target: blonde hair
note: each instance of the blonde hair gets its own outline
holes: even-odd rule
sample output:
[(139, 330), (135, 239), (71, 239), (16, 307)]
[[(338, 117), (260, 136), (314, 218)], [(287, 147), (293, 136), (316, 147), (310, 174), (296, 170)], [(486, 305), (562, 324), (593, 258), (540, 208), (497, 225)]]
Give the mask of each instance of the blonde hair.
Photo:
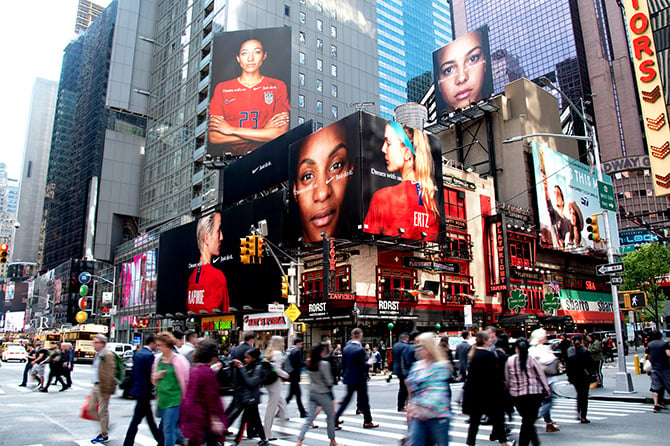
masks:
[(403, 125), (403, 129), (414, 147), (414, 171), (416, 180), (420, 186), (420, 194), (425, 207), (437, 219), (439, 212), (435, 198), (434, 169), (434, 164), (427, 135), (422, 131), (418, 129), (414, 129)]
[(442, 361), (446, 360), (446, 356), (442, 348), (438, 347), (437, 343), (435, 341), (435, 335), (430, 332), (426, 332), (418, 335), (415, 339), (415, 344), (423, 345), (426, 350), (427, 350), (433, 361)]
[(270, 359), (274, 351), (283, 352), (285, 343), (283, 336), (272, 336), (265, 352), (265, 356)]
[(174, 347), (176, 344), (177, 340), (173, 334), (169, 332), (161, 332), (156, 335), (156, 340), (162, 342), (170, 347)]

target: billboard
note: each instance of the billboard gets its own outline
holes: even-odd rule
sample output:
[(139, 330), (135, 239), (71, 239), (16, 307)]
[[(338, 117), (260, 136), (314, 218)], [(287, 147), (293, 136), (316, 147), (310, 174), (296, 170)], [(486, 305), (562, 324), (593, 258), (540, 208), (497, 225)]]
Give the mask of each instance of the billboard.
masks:
[[(586, 219), (602, 212), (600, 205), (597, 176), (588, 166), (537, 142), (531, 140), (531, 146), (536, 186), (542, 246), (577, 253), (586, 253), (591, 249), (606, 250), (606, 243), (589, 240)], [(611, 234), (617, 234), (616, 214), (609, 211), (608, 216)], [(602, 239), (606, 238), (605, 233), (603, 215), (597, 216)], [(615, 250), (619, 245), (618, 237), (614, 236), (611, 242)], [(611, 184), (610, 176), (603, 175), (603, 182)]]
[(213, 39), (207, 150), (212, 156), (219, 157), (229, 153), (234, 156), (241, 156), (274, 139), (288, 130), (290, 113), (291, 31), (289, 27), (275, 28), (216, 33)]
[(366, 113), (357, 112), (318, 131), (291, 146), (289, 164), (290, 214), (293, 226), (289, 228), (289, 243), (294, 243), (300, 236), (305, 243), (322, 242), (322, 233), (334, 238), (360, 239), (364, 233), (414, 239), (436, 240), (440, 229), (442, 203), (441, 158), (439, 140), (428, 136), (422, 131), (405, 128), (401, 125)]
[(458, 38), (441, 48), (433, 52), (433, 63), (435, 86), (436, 112), (438, 117), (448, 114), (459, 109), (466, 109), (473, 103), (487, 99), (493, 94), (493, 79), (488, 34), (488, 26), (485, 25)]
[(154, 303), (156, 298), (157, 266), (157, 250), (155, 249), (134, 256), (132, 261), (125, 262), (120, 265), (119, 282), (121, 291), (120, 304), (122, 308)]

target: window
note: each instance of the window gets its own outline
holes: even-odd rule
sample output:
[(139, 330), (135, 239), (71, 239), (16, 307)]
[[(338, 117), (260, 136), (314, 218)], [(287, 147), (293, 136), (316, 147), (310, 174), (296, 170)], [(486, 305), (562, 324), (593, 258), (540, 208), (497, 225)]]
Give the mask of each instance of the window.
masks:
[(530, 267), (534, 264), (534, 259), (532, 259), (532, 252), (530, 243), (519, 242), (510, 240), (508, 245), (509, 249), (510, 257), (509, 261), (510, 263), (510, 267), (521, 267), (519, 268)]
[(301, 94), (299, 95), (298, 96), (298, 103), (299, 107), (305, 108), (305, 96)]
[(322, 92), (323, 90), (323, 81), (321, 79), (317, 79), (316, 82), (316, 89), (318, 92)]
[(303, 44), (306, 43), (306, 37), (304, 32), (299, 32), (299, 42)]
[(337, 69), (336, 65), (331, 65), (331, 74), (333, 77), (337, 77)]
[(334, 7), (332, 10), (331, 8), (331, 18), (334, 20), (338, 19), (337, 18), (337, 11)]
[[(321, 270), (304, 273), (302, 276), (302, 284), (301, 302), (308, 303), (319, 302), (323, 302), (323, 272)], [(345, 265), (336, 268), (335, 275), (335, 283), (336, 291), (343, 292), (351, 292), (351, 269), (350, 265)]]
[(333, 106), (335, 105), (331, 106), (331, 113), (333, 118), (337, 119), (338, 117), (338, 110), (337, 106)]
[(305, 64), (305, 53), (301, 52), (299, 54), (299, 63), (301, 64)]
[(299, 19), (301, 24), (305, 24), (306, 22), (306, 15), (305, 13), (301, 11), (299, 14)]
[(298, 78), (298, 79), (299, 86), (304, 86), (305, 84), (305, 74), (303, 73), (299, 73)]
[(394, 300), (404, 302), (417, 302), (418, 298), (405, 291), (416, 289), (417, 275), (416, 270), (396, 268), (392, 268), (384, 266), (377, 266), (377, 300)]
[(32, 161), (28, 161), (28, 163), (26, 177), (29, 178), (31, 177), (32, 167)]
[(331, 25), (330, 29), (330, 33), (331, 37), (336, 38), (337, 36), (337, 30), (335, 26)]
[(316, 10), (319, 12), (323, 12), (323, 8), (321, 2), (317, 2), (316, 5)]
[(454, 218), (462, 220), (466, 220), (465, 205), (465, 192), (448, 188), (445, 188), (445, 213), (447, 217)]
[(337, 97), (338, 92), (337, 91), (337, 85), (331, 85), (331, 94), (333, 97)]
[(316, 67), (318, 71), (322, 72), (323, 70), (323, 61), (321, 59), (317, 59), (316, 62)]
[(323, 21), (321, 19), (317, 19), (316, 23), (318, 32), (319, 31), (323, 31)]
[(286, 17), (290, 17), (290, 7), (289, 5), (285, 5), (284, 8), (284, 14)]
[(298, 124), (303, 124), (305, 122), (305, 118), (301, 116), (299, 116), (298, 119)]
[(445, 242), (443, 250), (443, 255), (449, 258), (468, 260), (472, 260), (472, 255), (470, 238), (469, 234), (449, 231), (446, 234)]
[(330, 50), (331, 56), (333, 57), (337, 57), (337, 49), (336, 45), (331, 45)]
[(316, 130), (319, 130), (323, 128), (323, 123), (317, 121), (316, 126)]
[(462, 304), (469, 303), (467, 297), (472, 294), (472, 277), (465, 275), (451, 275), (443, 274), (441, 277), (441, 282), (440, 299), (442, 304)]
[(323, 49), (323, 40), (321, 39), (317, 39), (316, 44), (316, 46), (317, 50), (322, 51)]
[(322, 113), (323, 111), (323, 102), (321, 100), (317, 100), (316, 105), (316, 109), (317, 113)]

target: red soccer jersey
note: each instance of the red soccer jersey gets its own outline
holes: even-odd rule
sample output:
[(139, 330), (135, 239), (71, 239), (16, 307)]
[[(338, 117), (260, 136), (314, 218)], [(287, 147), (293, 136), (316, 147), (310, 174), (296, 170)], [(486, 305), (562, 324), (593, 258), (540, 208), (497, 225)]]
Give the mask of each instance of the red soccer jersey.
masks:
[[(363, 231), (367, 233), (391, 235), (396, 235), (408, 239), (421, 239), (421, 231), (427, 234), (426, 240), (434, 241), (439, 230), (439, 220), (432, 214), (427, 211), (418, 194), (419, 187), (418, 183), (403, 180), (400, 184), (380, 189), (373, 194), (368, 212), (364, 221)], [(402, 228), (406, 231), (400, 236), (398, 229)]]
[[(262, 81), (253, 87), (247, 87), (241, 84), (237, 78), (220, 83), (216, 87), (210, 103), (209, 114), (213, 115), (224, 116), (225, 120), (231, 125), (243, 128), (264, 128), (273, 116), (286, 111), (290, 111), (290, 106), (287, 94), (286, 85), (282, 81), (265, 76)], [(237, 155), (242, 155), (262, 144), (261, 142), (249, 142), (231, 144), (229, 151)]]
[(191, 274), (188, 281), (187, 306), (187, 311), (192, 311), (198, 314), (200, 310), (204, 310), (208, 313), (212, 313), (214, 309), (219, 309), (224, 313), (229, 311), (229, 299), (226, 278), (222, 271), (207, 263), (198, 265)]

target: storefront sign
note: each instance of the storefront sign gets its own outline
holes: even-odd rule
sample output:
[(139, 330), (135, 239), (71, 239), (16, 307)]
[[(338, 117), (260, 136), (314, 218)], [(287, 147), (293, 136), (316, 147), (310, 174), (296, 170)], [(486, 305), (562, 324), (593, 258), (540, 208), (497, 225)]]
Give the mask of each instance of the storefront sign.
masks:
[(235, 320), (235, 316), (231, 315), (225, 315), (227, 316), (206, 317), (202, 318), (201, 323), (201, 328), (203, 331), (218, 330), (231, 330)]
[(325, 320), (334, 320), (351, 318), (354, 310), (355, 301), (328, 301), (326, 302), (312, 303), (305, 305), (301, 305), (300, 310), (302, 313), (299, 319), (302, 322)]
[(290, 322), (285, 314), (281, 313), (262, 313), (260, 314), (245, 315), (243, 321), (243, 329), (251, 331), (278, 330), (289, 330)]
[(512, 268), (510, 271), (510, 275), (511, 279), (532, 281), (539, 282), (543, 282), (543, 277), (541, 273), (533, 271)]
[(510, 310), (519, 313), (521, 309), (526, 307), (528, 299), (526, 294), (520, 289), (516, 289), (511, 291), (510, 296), (508, 300), (508, 306)]
[[(310, 269), (315, 268), (323, 265), (323, 259), (315, 258), (317, 259), (310, 259), (304, 261), (304, 269)], [(338, 263), (346, 262), (350, 258), (350, 254), (346, 252), (335, 253), (335, 261)]]
[(459, 187), (475, 191), (477, 186), (473, 183), (459, 178), (449, 174), (444, 174), (443, 179), (444, 183), (450, 185)]
[(283, 304), (275, 303), (271, 303), (273, 304), (268, 304), (268, 312), (274, 313), (277, 312), (283, 313), (285, 309)]
[(445, 219), (446, 225), (447, 227), (451, 229), (463, 230), (463, 231), (467, 230), (467, 225), (465, 221), (448, 217)]
[(460, 268), (457, 263), (449, 262), (436, 262), (428, 259), (417, 257), (403, 257), (403, 263), (405, 267), (425, 270), (433, 272), (458, 273), (460, 272)]
[(614, 321), (612, 297), (611, 294), (607, 293), (584, 291), (570, 290), (563, 289), (561, 292), (561, 310), (563, 310), (574, 319), (575, 323), (579, 324), (590, 323), (610, 323)]
[(384, 300), (378, 300), (378, 316), (398, 316), (400, 313), (400, 301)]
[(608, 174), (623, 171), (646, 168), (650, 168), (650, 161), (649, 156), (645, 155), (641, 156), (634, 156), (601, 163), (603, 172)]
[(464, 324), (467, 328), (473, 325), (472, 318), (472, 305), (464, 305), (463, 309), (464, 317)]
[(404, 289), (396, 289), (392, 290), (383, 290), (381, 294), (382, 298), (381, 300), (397, 301), (401, 302), (414, 303), (418, 303), (418, 291), (416, 294)]
[(659, 237), (654, 234), (650, 233), (647, 229), (635, 229), (631, 230), (620, 230), (619, 235), (620, 245), (639, 245), (645, 243), (651, 243), (659, 240)]
[(354, 293), (330, 293), (328, 296), (328, 300), (335, 301), (355, 301), (356, 299), (356, 294)]
[[(610, 293), (611, 289), (610, 285), (606, 282), (598, 282), (590, 280), (579, 279), (575, 278), (562, 278), (562, 282), (561, 287), (565, 289), (588, 291)], [(561, 281), (560, 277), (558, 281)]]

